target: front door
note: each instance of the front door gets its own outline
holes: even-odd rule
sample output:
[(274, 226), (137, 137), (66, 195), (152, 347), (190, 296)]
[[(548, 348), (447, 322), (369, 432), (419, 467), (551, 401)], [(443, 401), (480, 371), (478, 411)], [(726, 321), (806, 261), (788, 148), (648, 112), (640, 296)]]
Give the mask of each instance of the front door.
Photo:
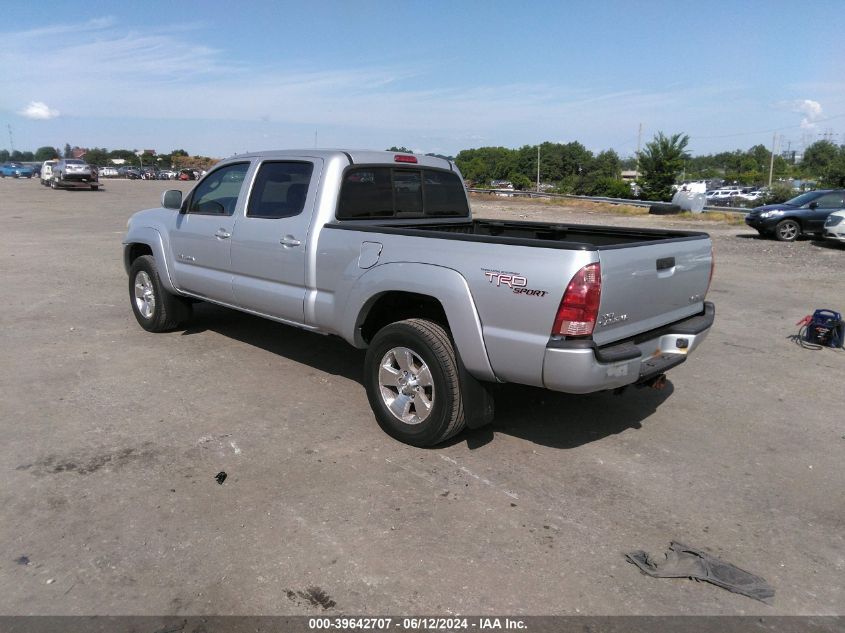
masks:
[(224, 303), (233, 303), (231, 260), (231, 240), (239, 197), (250, 163), (244, 162), (226, 165), (209, 173), (197, 186), (186, 201), (185, 212), (179, 214), (170, 236), (176, 283), (181, 290)]
[(315, 201), (315, 195), (322, 168), (322, 160), (313, 158), (280, 160), (265, 160), (258, 167), (245, 213), (238, 213), (231, 242), (231, 258), (236, 305), (264, 314), (298, 323), (304, 322), (304, 302), (306, 287), (306, 266), (307, 236)]

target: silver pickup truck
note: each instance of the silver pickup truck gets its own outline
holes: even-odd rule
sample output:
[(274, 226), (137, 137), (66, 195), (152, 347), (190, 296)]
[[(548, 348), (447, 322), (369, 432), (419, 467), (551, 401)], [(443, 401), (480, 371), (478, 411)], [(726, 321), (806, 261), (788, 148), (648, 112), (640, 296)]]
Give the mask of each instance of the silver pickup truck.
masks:
[(163, 193), (161, 207), (133, 214), (123, 241), (131, 307), (140, 326), (151, 332), (170, 331), (189, 318), (192, 302), (208, 301), (318, 333), (338, 335), (357, 348), (366, 348), (364, 383), (378, 424), (393, 437), (416, 446), (433, 446), (464, 429), (489, 423), (494, 415), (489, 383), (512, 382), (578, 394), (638, 385), (661, 386), (666, 371), (684, 361), (706, 336), (714, 318), (714, 304), (704, 301), (713, 271), (712, 243), (706, 233), (472, 219), (462, 177), (453, 163), (435, 157), (370, 151), (299, 150), (266, 152), (235, 156), (218, 164), (185, 197), (178, 189)]

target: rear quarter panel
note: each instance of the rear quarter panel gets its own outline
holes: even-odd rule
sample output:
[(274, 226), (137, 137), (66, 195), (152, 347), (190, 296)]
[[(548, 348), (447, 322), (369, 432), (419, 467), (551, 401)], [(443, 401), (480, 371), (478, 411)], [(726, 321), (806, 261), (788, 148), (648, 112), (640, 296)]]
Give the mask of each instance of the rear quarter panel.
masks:
[[(481, 329), (480, 341), (497, 379), (542, 387), (543, 358), (559, 303), (568, 282), (578, 269), (598, 258), (596, 251), (569, 250), (362, 232), (324, 228), (318, 235), (317, 254), (320, 264), (317, 268), (314, 314), (317, 327), (338, 333), (355, 344), (348, 325), (355, 306), (363, 304), (376, 287), (368, 288), (364, 280), (382, 266), (391, 268), (392, 289), (446, 297), (437, 268), (452, 271), (463, 279), (478, 316), (476, 326)], [(378, 242), (383, 246), (377, 265), (367, 270), (359, 268), (358, 259), (364, 242)], [(447, 300), (441, 300), (453, 330), (467, 326), (467, 315), (450, 309)], [(463, 357), (477, 352), (458, 348)], [(401, 267), (394, 264), (418, 264), (422, 266)]]

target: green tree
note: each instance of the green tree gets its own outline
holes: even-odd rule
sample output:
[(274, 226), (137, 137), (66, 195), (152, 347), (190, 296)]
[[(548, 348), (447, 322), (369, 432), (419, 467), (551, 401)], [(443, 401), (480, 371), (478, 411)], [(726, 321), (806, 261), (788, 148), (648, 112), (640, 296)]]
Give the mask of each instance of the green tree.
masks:
[(138, 158), (133, 151), (126, 149), (118, 149), (110, 151), (108, 155), (109, 159), (121, 159), (125, 160), (127, 165), (138, 165), (139, 163)]
[(632, 199), (634, 196), (630, 184), (618, 178), (601, 177), (596, 180), (592, 191), (589, 195), (610, 197), (615, 198)]
[(4, 149), (0, 149), (0, 162), (8, 162), (10, 158), (10, 154), (8, 150)]
[(508, 180), (513, 184), (514, 189), (519, 190), (526, 190), (531, 188), (532, 184), (531, 180), (523, 174), (518, 172), (514, 172), (508, 176)]
[(105, 148), (96, 148), (96, 147), (88, 150), (85, 155), (84, 158), (90, 165), (103, 166), (109, 164), (109, 151)]
[(764, 201), (763, 199), (764, 204), (773, 204), (785, 202), (796, 196), (796, 192), (793, 188), (792, 185), (785, 182), (775, 182), (766, 194)]
[(399, 147), (393, 146), (384, 151), (392, 152), (409, 153), (413, 153), (413, 151), (403, 146), (401, 147)]
[(826, 181), (828, 176), (828, 171), (832, 163), (836, 160), (839, 150), (836, 145), (829, 141), (822, 140), (814, 143), (807, 147), (800, 165), (800, 171), (802, 175), (808, 178), (820, 181)]
[(668, 136), (659, 131), (646, 146), (640, 157), (640, 166), (641, 176), (639, 181), (643, 199), (667, 201), (671, 200), (673, 192), (672, 188), (677, 176), (684, 169), (684, 161), (689, 158), (686, 148), (689, 140), (689, 136), (679, 133)]
[(54, 159), (59, 157), (59, 152), (57, 148), (46, 146), (42, 146), (36, 150), (34, 156), (36, 161), (43, 162), (49, 160)]
[(837, 154), (829, 164), (826, 176), (822, 182), (823, 186), (834, 188), (845, 188), (845, 144), (838, 148)]
[(72, 149), (69, 143), (66, 143), (64, 147), (64, 151), (63, 156), (65, 158), (72, 158)]

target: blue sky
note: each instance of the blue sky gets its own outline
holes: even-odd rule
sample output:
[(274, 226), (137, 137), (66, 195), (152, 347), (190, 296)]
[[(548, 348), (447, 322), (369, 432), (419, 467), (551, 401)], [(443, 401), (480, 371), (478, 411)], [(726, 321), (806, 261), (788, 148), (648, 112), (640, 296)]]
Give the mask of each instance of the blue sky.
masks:
[(611, 147), (624, 156), (635, 152), (639, 123), (646, 141), (657, 131), (688, 133), (694, 154), (771, 144), (774, 129), (782, 146), (795, 149), (832, 131), (836, 142), (845, 143), (845, 37), (842, 1), (830, 2), (564, 2), (388, 1), (322, 2), (145, 2), (6, 2), (0, 23), (0, 148), (10, 148), (7, 125), (11, 125), (15, 149), (32, 150), (43, 145), (173, 150), (221, 157), (250, 150), (315, 146), (326, 147), (384, 148), (401, 144), (419, 151), (452, 154), (469, 147), (579, 141), (595, 151)]

